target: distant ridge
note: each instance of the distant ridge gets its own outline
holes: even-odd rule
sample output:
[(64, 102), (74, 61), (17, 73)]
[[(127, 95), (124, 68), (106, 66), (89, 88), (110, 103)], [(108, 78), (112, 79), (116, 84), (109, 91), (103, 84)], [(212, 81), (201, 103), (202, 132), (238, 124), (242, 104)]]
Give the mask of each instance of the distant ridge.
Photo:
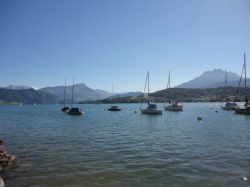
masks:
[(140, 91), (136, 92), (128, 92), (117, 94), (114, 95), (109, 97), (110, 98), (119, 98), (128, 97), (132, 97), (141, 96), (142, 92), (138, 92)]
[[(74, 100), (76, 101), (95, 100), (103, 99), (108, 97), (112, 94), (108, 92), (103, 90), (95, 89), (90, 88), (84, 84), (75, 84), (74, 87)], [(41, 91), (43, 91), (54, 95), (62, 99), (63, 97), (64, 90), (64, 86), (57, 86), (53, 87), (47, 87), (39, 89)], [(71, 99), (72, 91), (72, 86), (67, 86), (66, 89), (66, 99), (69, 100)]]
[[(230, 98), (235, 99), (235, 98), (237, 91), (237, 87), (221, 87), (219, 88), (206, 88), (208, 89), (201, 88), (197, 89), (191, 88), (173, 88), (161, 90), (157, 91), (153, 93), (150, 93), (150, 98), (151, 98), (153, 102), (157, 102), (161, 103), (165, 102), (169, 100), (177, 100), (181, 102), (225, 102), (227, 98)], [(106, 99), (100, 100), (93, 102), (85, 102), (88, 103), (140, 103), (142, 100), (141, 96), (132, 96), (128, 97), (117, 97), (113, 98), (111, 97)], [(250, 98), (250, 88), (248, 88), (245, 92), (245, 89), (241, 87), (239, 90), (238, 96), (237, 97), (237, 101), (245, 101), (246, 92)], [(142, 102), (147, 102), (147, 99)]]
[[(177, 86), (175, 87), (178, 88), (211, 88), (224, 87), (225, 85), (225, 71), (220, 69), (215, 69), (211, 71), (207, 71), (192, 80), (188, 81)], [(240, 77), (237, 73), (229, 72), (227, 72), (227, 78), (228, 86), (233, 86), (237, 88)]]
[(40, 104), (53, 104), (57, 103), (58, 99), (57, 97), (53, 95), (46, 92), (40, 91), (35, 90), (31, 88), (30, 89), (26, 89), (16, 90), (10, 89), (0, 88), (0, 100), (6, 102), (13, 102), (27, 104), (35, 104), (33, 103)]
[(2, 87), (6, 89), (16, 90), (29, 89), (30, 87), (23, 85), (10, 85), (6, 87)]

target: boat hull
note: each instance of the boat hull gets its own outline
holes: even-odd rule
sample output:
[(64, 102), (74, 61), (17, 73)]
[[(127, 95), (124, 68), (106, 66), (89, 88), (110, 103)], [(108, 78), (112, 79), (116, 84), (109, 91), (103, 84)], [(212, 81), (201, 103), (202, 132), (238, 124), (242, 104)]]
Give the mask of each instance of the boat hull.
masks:
[(70, 111), (66, 113), (69, 115), (75, 115), (73, 116), (78, 115), (82, 115), (84, 113), (82, 112), (70, 112)]
[(82, 115), (83, 114), (82, 110), (78, 108), (72, 108), (66, 113), (69, 115), (75, 115), (73, 116)]
[(250, 115), (250, 108), (235, 108), (234, 111), (235, 109), (235, 113), (239, 114), (243, 114)]
[(183, 111), (183, 106), (166, 106), (165, 105), (164, 110), (169, 111)]
[(120, 111), (121, 109), (121, 108), (115, 105), (113, 106), (112, 106), (106, 110), (113, 111)]
[(224, 110), (235, 110), (235, 107), (224, 107), (226, 106), (222, 107), (224, 106), (220, 107)]
[(151, 110), (145, 109), (141, 109), (141, 113), (144, 114), (157, 115), (161, 115), (162, 114), (162, 110), (156, 109), (158, 110)]
[(122, 109), (118, 108), (120, 109), (113, 109), (109, 108), (108, 111), (120, 111)]

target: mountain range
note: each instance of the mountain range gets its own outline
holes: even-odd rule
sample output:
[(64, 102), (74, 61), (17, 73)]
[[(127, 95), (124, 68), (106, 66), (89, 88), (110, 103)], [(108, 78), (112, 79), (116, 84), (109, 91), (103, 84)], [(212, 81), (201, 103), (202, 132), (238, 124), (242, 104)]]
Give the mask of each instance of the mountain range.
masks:
[[(64, 93), (64, 86), (47, 87), (37, 90), (30, 88), (26, 86), (15, 86), (11, 85), (4, 88), (0, 88), (0, 100), (7, 102), (37, 103), (51, 103), (62, 102)], [(176, 88), (199, 89), (205, 89), (212, 88), (225, 87), (225, 71), (218, 69), (213, 69), (215, 70), (205, 72), (199, 76), (191, 80), (176, 86)], [(97, 89), (93, 89), (84, 84), (75, 84), (73, 90), (74, 88), (74, 101), (78, 102), (83, 101), (89, 101), (102, 100), (106, 98), (115, 98), (136, 97), (141, 95), (141, 92), (133, 92), (119, 93), (114, 95), (111, 93), (103, 90)], [(237, 73), (227, 72), (227, 80), (228, 86), (237, 87), (239, 82), (240, 77)], [(67, 102), (70, 102), (72, 97), (72, 86), (67, 86), (65, 90), (65, 97)], [(247, 86), (250, 87), (250, 80), (248, 77), (247, 82)], [(243, 84), (240, 85), (243, 86)]]
[(40, 91), (35, 90), (31, 88), (30, 89), (26, 89), (16, 90), (10, 89), (0, 88), (0, 100), (8, 103), (13, 102), (27, 104), (35, 104), (33, 103), (40, 104), (48, 104), (57, 103), (58, 99), (56, 96), (46, 92)]
[[(75, 84), (73, 88), (74, 101), (94, 100), (97, 100), (106, 98), (112, 95), (112, 94), (106, 91), (98, 89), (94, 89), (90, 88), (84, 84)], [(47, 92), (56, 96), (61, 99), (63, 99), (64, 91), (64, 87), (65, 89), (65, 96), (66, 100), (71, 100), (72, 96), (72, 85), (70, 86), (66, 86), (66, 89), (64, 86), (48, 87), (42, 88), (38, 90), (42, 91)]]
[(7, 88), (5, 89), (16, 90), (29, 89), (30, 87), (23, 85), (16, 86), (14, 85), (10, 85), (4, 88)]
[(114, 96), (108, 97), (111, 98), (117, 98), (130, 97), (134, 97), (139, 96), (143, 93), (138, 91), (136, 92), (128, 92), (112, 95)]
[[(175, 87), (178, 88), (211, 88), (224, 87), (225, 85), (225, 71), (224, 71), (220, 69), (215, 69), (211, 71), (207, 71), (192, 80), (188, 81), (177, 86)], [(230, 86), (237, 87), (240, 79), (240, 77), (238, 74), (231, 72), (227, 72), (227, 85)], [(249, 83), (249, 80), (248, 81)]]

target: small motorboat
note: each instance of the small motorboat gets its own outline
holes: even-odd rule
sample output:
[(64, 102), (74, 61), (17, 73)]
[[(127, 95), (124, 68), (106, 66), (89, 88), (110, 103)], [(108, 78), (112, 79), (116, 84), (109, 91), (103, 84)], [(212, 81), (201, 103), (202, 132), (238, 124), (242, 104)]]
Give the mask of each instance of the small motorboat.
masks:
[(67, 112), (71, 109), (68, 107), (64, 107), (60, 110), (63, 112)]
[(83, 114), (82, 110), (76, 107), (77, 108), (72, 108), (66, 113), (69, 115), (82, 115)]
[(203, 119), (201, 115), (200, 114), (197, 118), (198, 121), (201, 121)]
[(111, 111), (120, 111), (122, 109), (120, 107), (116, 106), (112, 106), (106, 110)]

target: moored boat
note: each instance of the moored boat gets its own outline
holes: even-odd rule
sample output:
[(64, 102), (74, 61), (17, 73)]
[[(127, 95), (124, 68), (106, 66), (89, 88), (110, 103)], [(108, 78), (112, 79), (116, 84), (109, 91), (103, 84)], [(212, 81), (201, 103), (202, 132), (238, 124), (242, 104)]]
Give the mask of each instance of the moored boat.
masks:
[(157, 114), (162, 114), (162, 110), (158, 109), (156, 104), (150, 103), (149, 101), (147, 108), (143, 109), (141, 109), (141, 113), (144, 114), (154, 114), (152, 115)]
[[(110, 111), (120, 111), (121, 109), (119, 106), (115, 105), (112, 106), (106, 110)], [(114, 87), (113, 89), (113, 83), (112, 85), (112, 93), (111, 100), (112, 102), (113, 91)]]
[(177, 101), (172, 104), (170, 104), (166, 106), (164, 106), (164, 109), (170, 111), (183, 111), (183, 105), (179, 102)]
[(245, 114), (250, 115), (250, 104), (249, 106), (245, 106), (244, 108), (239, 107), (234, 109), (235, 111), (235, 113), (240, 114)]
[(111, 106), (110, 108), (107, 109), (110, 111), (120, 111), (122, 109), (118, 106), (114, 105), (115, 106)]
[[(140, 109), (142, 114), (146, 114), (155, 115), (162, 114), (162, 110), (160, 109), (158, 109), (157, 105), (153, 103), (152, 104), (149, 98), (149, 73), (148, 71), (145, 84), (144, 91), (141, 97), (141, 102)], [(145, 91), (147, 83), (148, 83), (148, 106), (146, 108), (142, 109), (142, 104), (143, 98)]]
[(64, 107), (60, 110), (63, 112), (67, 112), (71, 109), (68, 107)]
[[(245, 103), (243, 107), (238, 107), (234, 108), (235, 113), (238, 114), (243, 114), (250, 115), (250, 102), (248, 100), (247, 96), (245, 96)], [(247, 81), (246, 74), (246, 56), (244, 52), (244, 62), (242, 70), (241, 77), (239, 82), (237, 94), (238, 94), (238, 93), (240, 86), (242, 76), (243, 72), (244, 69), (245, 80), (244, 85), (245, 91), (245, 95), (247, 95), (247, 84), (246, 79)]]
[[(230, 98), (226, 98), (226, 102), (224, 106), (222, 106), (220, 107), (224, 110), (234, 110), (234, 108), (238, 107), (237, 103), (232, 101), (232, 96), (231, 98), (229, 97)], [(225, 89), (227, 89), (227, 72), (225, 69)]]
[[(175, 103), (171, 103), (170, 99), (169, 102), (170, 103), (166, 106), (164, 102), (164, 110), (171, 111), (183, 111), (183, 105), (178, 101), (173, 102)], [(168, 89), (170, 89), (170, 71), (169, 73), (168, 81), (167, 88)]]
[(238, 107), (237, 103), (233, 102), (228, 102), (230, 101), (226, 102), (224, 106), (222, 106), (220, 107), (224, 110), (233, 110)]
[(76, 107), (72, 108), (66, 113), (69, 115), (82, 115), (83, 114), (82, 110)]
[(66, 97), (65, 99), (66, 95), (66, 77), (65, 79), (65, 83), (63, 97), (63, 106), (61, 110), (63, 112), (67, 112), (71, 109), (67, 106), (66, 105)]
[(68, 115), (75, 115), (73, 116), (78, 115), (82, 115), (83, 113), (83, 111), (77, 107), (72, 107), (74, 101), (73, 96), (75, 95), (73, 95), (74, 81), (74, 76), (73, 78), (72, 93), (72, 97), (71, 106), (70, 110), (66, 111)]

